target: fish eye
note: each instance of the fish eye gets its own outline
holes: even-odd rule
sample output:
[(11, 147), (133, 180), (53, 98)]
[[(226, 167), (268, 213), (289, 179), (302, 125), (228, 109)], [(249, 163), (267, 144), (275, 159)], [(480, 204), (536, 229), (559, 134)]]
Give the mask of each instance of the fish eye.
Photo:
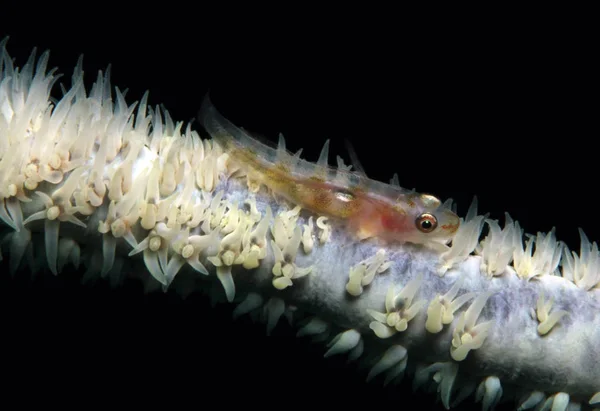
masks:
[(416, 226), (418, 230), (424, 233), (429, 233), (436, 229), (437, 225), (437, 220), (435, 216), (429, 213), (424, 213), (419, 216), (416, 220)]

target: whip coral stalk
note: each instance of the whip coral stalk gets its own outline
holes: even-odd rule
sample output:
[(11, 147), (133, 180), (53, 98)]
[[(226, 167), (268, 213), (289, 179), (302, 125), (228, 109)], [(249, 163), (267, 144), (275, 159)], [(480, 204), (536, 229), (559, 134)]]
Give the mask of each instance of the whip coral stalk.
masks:
[(137, 103), (127, 102), (122, 91), (112, 91), (108, 75), (101, 73), (91, 89), (85, 89), (81, 62), (74, 70), (70, 85), (57, 102), (49, 98), (58, 78), (56, 72), (48, 69), (48, 54), (31, 59), (20, 68), (14, 66), (2, 42), (0, 46), (0, 216), (2, 223), (2, 256), (10, 273), (27, 270), (61, 275), (68, 267), (84, 267), (83, 279), (90, 282), (102, 277), (117, 285), (128, 275), (139, 277), (147, 291), (174, 290), (185, 296), (198, 289), (208, 291), (215, 299), (235, 303), (234, 316), (253, 315), (264, 321), (269, 334), (284, 317), (298, 325), (298, 335), (324, 341), (324, 357), (342, 356), (367, 368), (366, 379), (376, 384), (413, 383), (414, 388), (436, 394), (445, 408), (454, 407), (473, 396), (485, 411), (505, 401), (520, 409), (586, 409), (600, 405), (600, 276), (600, 255), (597, 246), (582, 233), (580, 251), (570, 251), (552, 232), (526, 236), (521, 226), (507, 215), (502, 223), (479, 214), (475, 202), (461, 218), (461, 223), (449, 243), (431, 248), (421, 244), (388, 242), (373, 237), (358, 241), (339, 220), (314, 213), (276, 196), (251, 178), (216, 141), (202, 137), (189, 125), (173, 121), (165, 110), (148, 108), (146, 95)]

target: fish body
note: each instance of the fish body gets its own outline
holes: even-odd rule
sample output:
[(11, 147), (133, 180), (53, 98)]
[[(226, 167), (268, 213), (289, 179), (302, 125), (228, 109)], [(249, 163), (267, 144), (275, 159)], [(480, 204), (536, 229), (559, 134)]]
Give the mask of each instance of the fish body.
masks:
[(269, 147), (223, 117), (206, 97), (201, 110), (202, 124), (211, 137), (223, 148), (230, 158), (247, 174), (249, 181), (264, 185), (277, 195), (316, 214), (344, 221), (349, 229), (361, 240), (375, 237), (387, 242), (411, 243), (427, 245), (437, 248), (450, 242), (459, 226), (460, 221), (457, 215), (434, 196), (369, 179), (365, 174), (351, 171), (338, 156), (338, 168), (330, 167), (327, 162), (328, 144), (327, 142), (318, 161), (313, 163), (300, 159), (299, 153), (294, 155), (288, 152), (282, 136), (278, 148)]

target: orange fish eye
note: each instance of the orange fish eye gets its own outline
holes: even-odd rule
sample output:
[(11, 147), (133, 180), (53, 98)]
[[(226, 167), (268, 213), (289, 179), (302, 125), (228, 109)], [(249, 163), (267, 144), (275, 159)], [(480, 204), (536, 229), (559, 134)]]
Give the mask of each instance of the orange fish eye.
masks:
[(424, 233), (430, 233), (437, 228), (438, 223), (436, 217), (429, 213), (424, 213), (419, 216), (416, 220), (416, 226), (418, 230)]

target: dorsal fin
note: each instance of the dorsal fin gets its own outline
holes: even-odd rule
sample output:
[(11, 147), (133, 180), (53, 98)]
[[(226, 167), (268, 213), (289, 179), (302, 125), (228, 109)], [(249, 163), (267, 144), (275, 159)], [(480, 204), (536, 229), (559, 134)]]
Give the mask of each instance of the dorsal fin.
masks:
[(286, 150), (285, 138), (284, 137), (282, 133), (279, 133), (278, 143), (277, 150), (277, 160), (281, 162), (285, 162), (289, 161), (289, 156)]
[(394, 173), (394, 174), (391, 180), (390, 179), (390, 184), (395, 187), (400, 187), (399, 178), (397, 173)]
[(351, 163), (352, 166), (357, 173), (365, 177), (367, 177), (366, 173), (359, 160), (355, 150), (354, 149), (351, 143), (347, 140), (345, 140), (345, 142), (346, 148), (350, 157)]
[(337, 168), (334, 179), (333, 181), (343, 186), (347, 186), (351, 185), (349, 176), (351, 172), (352, 165), (346, 165), (343, 160), (341, 156), (336, 156), (337, 164)]
[(322, 149), (318, 160), (316, 164), (321, 167), (328, 167), (329, 146), (330, 141), (331, 140), (327, 139)]
[(352, 165), (346, 165), (344, 162), (343, 158), (340, 156), (336, 156), (337, 163), (338, 169), (339, 170), (346, 172), (350, 172), (352, 168)]
[(278, 146), (278, 150), (285, 152), (286, 152), (286, 148), (285, 139), (282, 133), (279, 133)]

